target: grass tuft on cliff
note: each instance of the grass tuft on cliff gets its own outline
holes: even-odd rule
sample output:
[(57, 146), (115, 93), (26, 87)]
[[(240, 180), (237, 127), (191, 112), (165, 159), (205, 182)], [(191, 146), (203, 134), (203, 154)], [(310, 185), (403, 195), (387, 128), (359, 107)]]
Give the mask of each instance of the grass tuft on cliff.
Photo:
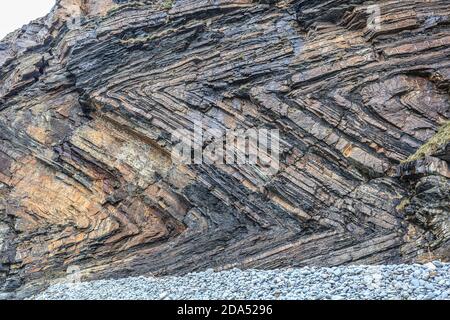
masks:
[(174, 1), (175, 0), (167, 0), (165, 1), (164, 1), (162, 5), (163, 9), (168, 10), (169, 10), (173, 7)]
[(414, 161), (420, 159), (424, 157), (432, 154), (437, 151), (440, 147), (444, 145), (450, 141), (450, 121), (446, 121), (440, 128), (436, 134), (417, 150), (415, 154), (411, 155), (406, 161), (407, 162)]

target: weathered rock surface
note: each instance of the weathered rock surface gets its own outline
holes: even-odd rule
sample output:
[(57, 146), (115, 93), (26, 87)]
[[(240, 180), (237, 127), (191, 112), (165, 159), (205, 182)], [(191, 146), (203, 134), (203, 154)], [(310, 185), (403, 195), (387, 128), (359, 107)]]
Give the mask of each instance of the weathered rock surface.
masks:
[[(450, 62), (450, 8), (447, 0), (347, 1), (288, 1), (221, 0), (131, 1), (60, 0), (49, 16), (37, 20), (8, 36), (0, 45), (0, 292), (21, 298), (65, 275), (69, 266), (79, 266), (84, 280), (122, 276), (180, 274), (212, 268), (273, 268), (286, 266), (394, 263), (441, 259), (449, 261), (450, 218), (449, 179), (440, 170), (411, 170), (412, 164), (399, 165), (430, 139), (449, 118)], [(276, 175), (265, 175), (257, 165), (183, 165), (172, 161), (172, 131), (181, 128), (192, 130), (196, 119), (216, 129), (279, 128), (282, 166)], [(379, 4), (380, 28), (368, 28), (368, 7)], [(448, 164), (448, 148), (436, 157), (441, 166)]]

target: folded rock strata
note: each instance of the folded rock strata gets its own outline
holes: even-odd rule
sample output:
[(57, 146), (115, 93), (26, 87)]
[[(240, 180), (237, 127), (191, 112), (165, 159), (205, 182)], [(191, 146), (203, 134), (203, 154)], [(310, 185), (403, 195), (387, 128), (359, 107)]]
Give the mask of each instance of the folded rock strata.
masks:
[[(450, 259), (448, 148), (435, 158), (441, 169), (412, 170), (417, 164), (402, 164), (449, 119), (450, 61), (450, 8), (447, 0), (335, 1), (288, 0), (284, 1), (222, 0), (127, 1), (59, 0), (50, 14), (9, 35), (0, 44), (0, 290), (4, 297), (24, 297), (64, 276), (70, 267), (79, 268), (82, 280), (149, 274), (160, 275), (179, 274), (211, 268), (275, 268), (289, 266), (394, 263)], [(259, 165), (182, 164), (172, 160), (173, 131), (182, 128), (192, 132), (197, 121), (217, 130), (254, 129), (278, 129), (280, 133), (280, 170), (274, 175), (265, 174)], [(380, 15), (378, 28), (371, 27), (370, 20), (374, 3)], [(425, 167), (429, 161), (420, 159)]]

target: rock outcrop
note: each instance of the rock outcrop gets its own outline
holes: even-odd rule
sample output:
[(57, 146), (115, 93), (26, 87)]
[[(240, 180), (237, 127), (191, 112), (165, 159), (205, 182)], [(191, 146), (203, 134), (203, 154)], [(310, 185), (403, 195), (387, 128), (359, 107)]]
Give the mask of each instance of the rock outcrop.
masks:
[[(449, 120), (450, 60), (450, 8), (447, 0), (337, 1), (176, 0), (170, 1), (59, 0), (51, 13), (13, 33), (0, 43), (0, 290), (4, 297), (24, 297), (66, 275), (68, 268), (76, 266), (83, 280), (149, 274), (178, 274), (210, 268), (274, 268), (287, 266), (395, 263), (442, 259), (448, 261), (450, 248), (449, 149), (444, 145), (436, 155), (416, 160), (426, 169), (414, 170), (417, 163), (404, 163)], [(173, 131), (182, 128), (190, 132), (199, 120), (206, 127), (223, 131), (241, 129), (279, 129), (280, 169), (274, 174), (265, 173), (261, 164), (184, 164), (173, 160)]]

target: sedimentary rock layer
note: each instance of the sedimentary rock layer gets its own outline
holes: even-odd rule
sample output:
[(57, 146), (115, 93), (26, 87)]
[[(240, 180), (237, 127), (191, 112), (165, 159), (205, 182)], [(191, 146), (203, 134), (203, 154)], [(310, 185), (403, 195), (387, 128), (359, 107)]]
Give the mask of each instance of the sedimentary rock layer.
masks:
[[(48, 16), (37, 20), (8, 36), (0, 45), (0, 291), (22, 297), (64, 275), (70, 266), (78, 267), (84, 280), (145, 274), (179, 274), (211, 268), (273, 268), (287, 266), (395, 263), (449, 258), (449, 179), (441, 172), (448, 172), (448, 148), (435, 160), (418, 160), (424, 169), (412, 170), (417, 164), (402, 164), (449, 119), (450, 59), (450, 8), (447, 0), (350, 1), (274, 1), (226, 0), (126, 1), (60, 0)], [(199, 121), (208, 129), (278, 129), (280, 133), (280, 167), (276, 174), (267, 174), (260, 165), (185, 164), (174, 161), (172, 133), (179, 128), (191, 132)], [(427, 164), (439, 162), (439, 170)], [(203, 149), (212, 142), (201, 141)]]

